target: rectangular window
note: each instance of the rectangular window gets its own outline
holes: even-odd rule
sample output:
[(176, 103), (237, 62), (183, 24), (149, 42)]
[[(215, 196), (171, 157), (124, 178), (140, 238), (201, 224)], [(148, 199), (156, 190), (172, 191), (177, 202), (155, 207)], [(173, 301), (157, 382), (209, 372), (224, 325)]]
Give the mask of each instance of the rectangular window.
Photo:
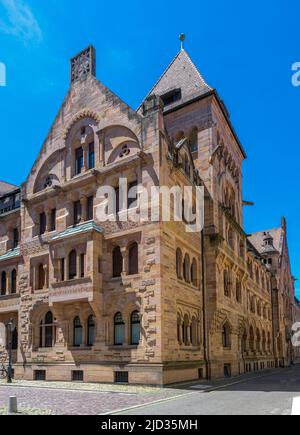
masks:
[(115, 372), (115, 383), (128, 384), (129, 380), (129, 377), (128, 372)]
[(61, 281), (64, 282), (65, 280), (65, 260), (63, 257), (60, 261), (61, 277)]
[(85, 274), (85, 255), (83, 254), (81, 254), (80, 259), (80, 277), (83, 278), (84, 278)]
[(37, 381), (46, 381), (46, 371), (44, 370), (36, 370), (34, 373), (34, 379)]
[(93, 220), (93, 204), (94, 200), (93, 196), (89, 197), (88, 196), (87, 203), (87, 219), (88, 221)]
[(72, 371), (72, 381), (75, 382), (83, 382), (84, 378), (84, 372), (82, 371)]
[(55, 231), (56, 229), (56, 209), (52, 209), (51, 212), (51, 216), (50, 231)]
[(81, 221), (81, 203), (80, 201), (76, 201), (74, 204), (74, 225), (78, 225)]
[(75, 175), (79, 175), (82, 171), (84, 163), (84, 157), (83, 148), (81, 147), (77, 149), (76, 148), (75, 155)]
[(17, 248), (19, 244), (19, 232), (17, 228), (15, 230), (14, 228), (13, 235), (13, 249)]
[(93, 169), (95, 166), (95, 158), (94, 143), (90, 143), (89, 145), (88, 152), (88, 169)]
[(45, 234), (46, 230), (46, 215), (44, 212), (40, 214), (39, 221), (39, 234), (41, 235)]
[[(128, 187), (128, 209), (135, 206), (137, 202), (138, 197), (137, 193), (137, 189), (138, 185), (137, 181), (133, 181), (135, 182), (130, 183)], [(129, 192), (131, 193), (130, 198), (129, 196)]]

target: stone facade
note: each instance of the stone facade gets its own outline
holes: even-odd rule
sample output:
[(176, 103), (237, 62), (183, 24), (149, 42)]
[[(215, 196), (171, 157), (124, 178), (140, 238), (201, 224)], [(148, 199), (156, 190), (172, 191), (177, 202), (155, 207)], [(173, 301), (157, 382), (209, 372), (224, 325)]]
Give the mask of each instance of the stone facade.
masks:
[[(5, 183), (0, 183), (0, 324), (5, 325), (12, 318), (17, 328), (11, 341), (0, 327), (0, 353), (3, 361), (7, 359), (6, 341), (13, 342), (14, 376), (19, 379), (78, 380), (97, 382), (125, 382), (160, 385), (203, 378), (218, 378), (288, 364), (293, 360), (290, 331), (295, 316), (294, 282), (290, 271), (285, 220), (280, 229), (274, 230), (276, 241), (266, 245), (269, 232), (248, 237), (243, 228), (242, 163), (246, 156), (230, 122), (226, 109), (215, 90), (209, 87), (184, 50), (179, 53), (137, 111), (130, 108), (95, 78), (95, 49), (90, 47), (71, 59), (71, 86), (28, 177), (20, 189)], [(115, 221), (102, 221), (99, 217), (107, 203), (102, 187), (110, 186), (118, 193), (119, 178), (125, 178), (130, 186), (142, 185), (149, 192), (154, 186), (203, 186), (205, 191), (204, 230), (196, 233), (186, 232), (186, 222), (129, 220), (122, 219), (122, 209)], [(139, 215), (142, 203), (137, 203), (128, 213)], [(162, 205), (159, 201), (157, 211), (161, 212)]]

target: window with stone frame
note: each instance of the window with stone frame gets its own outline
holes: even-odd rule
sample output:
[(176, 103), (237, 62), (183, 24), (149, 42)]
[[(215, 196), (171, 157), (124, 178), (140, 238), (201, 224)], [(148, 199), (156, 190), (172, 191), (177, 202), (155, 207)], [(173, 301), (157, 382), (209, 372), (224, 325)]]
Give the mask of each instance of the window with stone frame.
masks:
[(18, 228), (15, 228), (13, 231), (13, 249), (16, 249), (18, 247), (19, 243), (19, 232)]
[(236, 283), (236, 300), (238, 303), (242, 303), (242, 287), (241, 282), (239, 278), (237, 278)]
[(90, 315), (87, 322), (87, 344), (88, 346), (92, 346), (94, 345), (95, 337), (95, 320), (93, 315)]
[(7, 291), (7, 275), (5, 271), (4, 270), (1, 274), (1, 296), (5, 296)]
[(128, 188), (128, 209), (132, 208), (137, 206), (138, 196), (138, 181), (136, 180), (129, 183)]
[(38, 290), (43, 290), (45, 288), (46, 284), (46, 274), (45, 265), (42, 263), (41, 263), (38, 268)]
[(17, 273), (16, 269), (12, 269), (14, 270), (11, 273), (11, 294), (16, 294), (17, 290)]
[(118, 246), (117, 246), (113, 249), (112, 256), (113, 276), (113, 278), (120, 278), (123, 271), (123, 258), (120, 247)]
[(182, 279), (183, 275), (182, 274), (182, 262), (183, 260), (182, 253), (181, 249), (178, 248), (176, 251), (176, 271), (177, 277), (178, 279)]
[(77, 276), (77, 254), (76, 250), (72, 250), (69, 255), (69, 280), (72, 280), (76, 278)]
[(91, 196), (87, 198), (87, 211), (86, 216), (87, 214), (87, 220), (89, 221), (93, 220), (94, 216), (94, 198), (95, 197)]
[(230, 326), (227, 322), (223, 325), (222, 330), (222, 343), (224, 348), (230, 348), (231, 344), (231, 331)]
[(193, 286), (197, 287), (198, 283), (197, 265), (197, 263), (196, 259), (193, 259), (191, 269), (191, 281), (193, 285)]
[(183, 276), (186, 283), (190, 283), (190, 259), (188, 254), (186, 254), (184, 259), (183, 268)]
[(47, 221), (45, 212), (41, 212), (39, 216), (39, 234), (41, 235), (45, 234), (47, 227)]
[(139, 273), (139, 265), (138, 244), (135, 242), (129, 246), (128, 253), (128, 274), (131, 275), (135, 275)]
[(56, 210), (55, 208), (51, 210), (51, 211), (50, 220), (51, 218), (50, 227), (50, 231), (52, 232), (56, 231)]
[(75, 150), (75, 175), (77, 175), (81, 174), (82, 171), (84, 166), (84, 152), (82, 147), (80, 147)]
[(141, 328), (140, 315), (138, 311), (134, 311), (131, 316), (131, 345), (138, 345), (140, 341)]
[(124, 344), (125, 338), (125, 324), (123, 318), (122, 313), (119, 312), (115, 315), (114, 320), (114, 344), (117, 346), (121, 346)]
[(229, 271), (227, 269), (225, 270), (224, 271), (224, 295), (229, 298), (231, 295), (231, 283)]
[(51, 348), (53, 347), (56, 333), (56, 326), (54, 320), (53, 315), (51, 311), (49, 311), (42, 320), (40, 324), (40, 341), (39, 339), (40, 348)]
[(82, 215), (82, 211), (81, 202), (79, 201), (75, 201), (73, 205), (73, 224), (76, 225), (80, 224)]
[(94, 142), (93, 142), (89, 144), (88, 149), (88, 169), (90, 170), (95, 168), (95, 149)]
[(80, 317), (76, 316), (78, 317), (75, 317), (73, 325), (73, 335), (74, 341), (73, 343), (74, 347), (80, 347), (83, 343), (83, 329)]

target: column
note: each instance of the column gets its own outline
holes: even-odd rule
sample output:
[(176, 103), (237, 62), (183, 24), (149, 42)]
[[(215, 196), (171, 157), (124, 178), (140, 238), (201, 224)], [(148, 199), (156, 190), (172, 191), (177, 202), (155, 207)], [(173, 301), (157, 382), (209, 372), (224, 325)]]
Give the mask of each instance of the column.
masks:
[(121, 250), (121, 252), (123, 260), (122, 274), (123, 276), (127, 276), (128, 274), (128, 256), (127, 247), (122, 247)]

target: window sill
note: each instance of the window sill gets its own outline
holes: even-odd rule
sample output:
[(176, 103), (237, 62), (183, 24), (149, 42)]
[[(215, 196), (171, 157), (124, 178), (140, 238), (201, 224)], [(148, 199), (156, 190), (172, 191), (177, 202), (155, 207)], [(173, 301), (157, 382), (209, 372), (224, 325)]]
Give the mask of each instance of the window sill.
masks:
[(129, 350), (135, 350), (137, 349), (139, 345), (113, 345), (108, 347), (109, 350), (124, 350), (122, 351)]

